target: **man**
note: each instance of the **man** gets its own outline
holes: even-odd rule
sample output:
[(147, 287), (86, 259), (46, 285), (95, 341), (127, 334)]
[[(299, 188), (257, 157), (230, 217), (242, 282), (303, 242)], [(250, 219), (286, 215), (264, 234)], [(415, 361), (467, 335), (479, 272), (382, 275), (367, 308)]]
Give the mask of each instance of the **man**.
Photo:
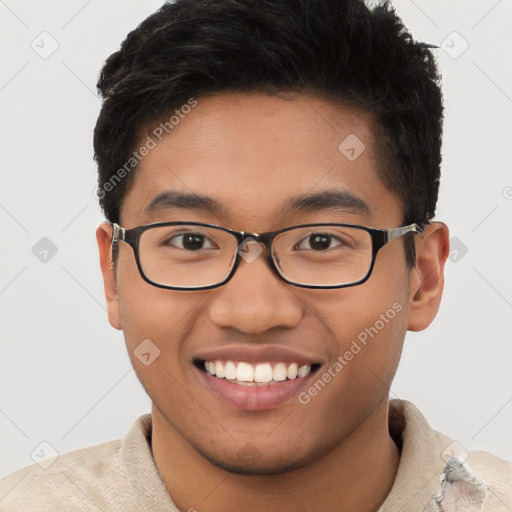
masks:
[(425, 330), (437, 314), (442, 294), (449, 236), (446, 224), (433, 222), (439, 185), (442, 112), (439, 78), (429, 46), (415, 42), (387, 4), (370, 10), (361, 1), (180, 0), (165, 6), (139, 26), (105, 64), (98, 85), (104, 101), (95, 132), (95, 153), (99, 171), (98, 198), (108, 220), (96, 231), (110, 324), (123, 332), (134, 369), (152, 401), (152, 413), (138, 419), (124, 439), (62, 455), (44, 472), (38, 466), (12, 474), (1, 483), (2, 510), (44, 510), (289, 511), (512, 510), (511, 465), (483, 451), (465, 455), (451, 439), (431, 429), (417, 408), (405, 401), (389, 401), (389, 389), (399, 362), (405, 332)]

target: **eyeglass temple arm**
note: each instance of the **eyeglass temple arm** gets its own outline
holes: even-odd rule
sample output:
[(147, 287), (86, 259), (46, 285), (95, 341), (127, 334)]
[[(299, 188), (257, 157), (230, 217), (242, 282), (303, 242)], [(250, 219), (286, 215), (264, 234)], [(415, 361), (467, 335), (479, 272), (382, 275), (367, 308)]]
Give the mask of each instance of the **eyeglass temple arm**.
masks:
[(421, 227), (416, 224), (410, 224), (412, 225), (394, 228), (386, 230), (387, 236), (387, 241), (389, 242), (406, 234), (410, 232), (418, 233), (422, 233), (425, 231)]
[(113, 223), (112, 241), (112, 245), (113, 245), (119, 241), (124, 239), (124, 229), (120, 227), (117, 223)]

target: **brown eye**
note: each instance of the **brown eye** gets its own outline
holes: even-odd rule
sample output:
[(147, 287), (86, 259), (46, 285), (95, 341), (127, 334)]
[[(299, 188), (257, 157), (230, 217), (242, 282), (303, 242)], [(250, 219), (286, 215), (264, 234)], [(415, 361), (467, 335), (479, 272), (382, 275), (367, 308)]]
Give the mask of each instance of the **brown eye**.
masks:
[(342, 242), (338, 238), (332, 235), (324, 233), (315, 233), (310, 235), (304, 239), (298, 244), (298, 248), (304, 250), (310, 249), (316, 251), (323, 251), (328, 249), (332, 247), (333, 242), (337, 242), (339, 243), (334, 245), (338, 245)]
[(190, 251), (197, 251), (197, 250), (213, 248), (215, 247), (209, 240), (206, 236), (198, 233), (190, 233), (183, 233), (172, 237), (167, 240), (166, 244), (174, 246)]

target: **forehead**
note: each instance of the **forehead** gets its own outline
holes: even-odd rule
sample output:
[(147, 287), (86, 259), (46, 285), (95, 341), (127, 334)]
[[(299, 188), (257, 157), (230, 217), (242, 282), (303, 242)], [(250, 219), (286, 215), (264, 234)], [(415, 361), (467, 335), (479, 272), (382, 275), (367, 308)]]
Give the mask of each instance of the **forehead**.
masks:
[[(168, 192), (208, 197), (221, 205), (219, 222), (244, 223), (244, 229), (256, 231), (273, 222), (296, 197), (333, 191), (351, 194), (369, 206), (368, 211), (360, 213), (369, 221), (376, 221), (383, 213), (400, 215), (398, 199), (379, 179), (377, 171), (378, 162), (373, 153), (372, 119), (370, 115), (352, 108), (338, 106), (313, 96), (300, 95), (272, 96), (261, 93), (229, 93), (206, 98), (197, 98), (197, 105), (186, 114), (182, 114), (170, 133), (164, 136), (140, 162), (122, 208), (121, 219), (126, 225), (161, 220), (156, 209), (151, 207), (157, 197)], [(140, 139), (144, 141), (153, 129), (150, 125)]]

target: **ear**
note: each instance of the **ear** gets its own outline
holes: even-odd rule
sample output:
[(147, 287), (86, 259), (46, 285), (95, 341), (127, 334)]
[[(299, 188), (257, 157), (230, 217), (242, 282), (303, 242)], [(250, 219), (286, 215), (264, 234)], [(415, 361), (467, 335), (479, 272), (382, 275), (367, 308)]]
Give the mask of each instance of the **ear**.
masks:
[(431, 324), (437, 314), (441, 301), (444, 284), (444, 268), (449, 252), (449, 229), (443, 222), (434, 222), (425, 227), (424, 233), (416, 237), (416, 264), (410, 275), (409, 294), (409, 309), (408, 330), (415, 331), (422, 331)]
[(121, 330), (121, 325), (120, 321), (118, 296), (116, 278), (113, 265), (111, 248), (112, 232), (113, 229), (111, 224), (107, 222), (103, 222), (97, 229), (96, 234), (100, 256), (100, 265), (103, 276), (104, 288), (107, 304), (108, 316), (110, 324), (116, 329)]

